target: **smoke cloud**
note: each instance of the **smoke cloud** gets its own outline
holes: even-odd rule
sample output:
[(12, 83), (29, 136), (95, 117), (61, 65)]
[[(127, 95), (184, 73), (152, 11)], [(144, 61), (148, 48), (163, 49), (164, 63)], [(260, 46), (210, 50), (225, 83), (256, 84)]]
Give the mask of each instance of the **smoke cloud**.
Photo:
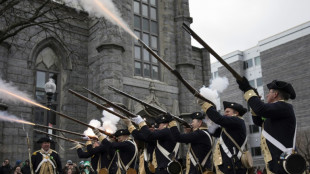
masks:
[(218, 77), (214, 79), (211, 82), (210, 86), (208, 88), (204, 86), (200, 89), (200, 94), (204, 96), (206, 98), (213, 102), (216, 106), (218, 108), (220, 107), (219, 98), (219, 93), (221, 93), (228, 87), (229, 83), (227, 78), (225, 77)]
[[(105, 111), (102, 112), (103, 116), (101, 119), (103, 123), (102, 125), (102, 129), (110, 133), (112, 133), (116, 132), (117, 128), (116, 126), (118, 122), (120, 119), (120, 118), (112, 114), (107, 111), (103, 110)], [(113, 108), (107, 108), (110, 110), (114, 111)]]
[[(101, 129), (109, 133), (112, 133), (116, 132), (117, 128), (116, 126), (120, 118), (112, 114), (107, 111), (104, 110), (102, 113), (103, 117), (101, 118), (102, 124), (99, 120), (93, 119), (90, 121), (89, 125), (93, 126), (93, 127)], [(91, 128), (88, 128), (85, 132), (84, 130), (84, 134), (88, 136), (96, 136), (93, 132)], [(114, 109), (112, 108), (108, 108), (109, 110), (114, 111)]]
[(0, 111), (0, 121), (5, 121), (14, 123), (27, 124), (33, 125), (35, 124), (21, 119), (14, 115), (12, 115), (5, 111)]
[(25, 102), (17, 98), (11, 96), (4, 92), (6, 91), (14, 94), (27, 99), (33, 102), (36, 102), (32, 99), (31, 99), (30, 95), (25, 92), (21, 91), (15, 86), (10, 82), (6, 82), (1, 79), (0, 80), (0, 100), (1, 98), (3, 102), (7, 102), (16, 104), (22, 102), (26, 104), (30, 104), (27, 102)]
[(99, 18), (104, 17), (111, 22), (116, 25), (117, 25), (122, 28), (127, 32), (133, 37), (138, 40), (138, 38), (132, 31), (128, 25), (122, 18), (121, 16), (122, 16), (120, 12), (114, 4), (112, 0), (61, 0), (69, 6), (77, 7), (81, 7), (84, 10), (89, 13), (90, 16), (97, 17)]

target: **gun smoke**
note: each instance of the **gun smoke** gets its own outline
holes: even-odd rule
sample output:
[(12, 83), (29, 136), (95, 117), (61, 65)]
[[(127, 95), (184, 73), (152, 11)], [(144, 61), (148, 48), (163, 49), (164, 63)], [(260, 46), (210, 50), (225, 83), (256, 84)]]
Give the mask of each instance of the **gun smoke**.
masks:
[[(91, 120), (89, 124), (90, 125), (96, 128), (101, 129), (109, 133), (113, 133), (116, 132), (117, 128), (116, 126), (120, 118), (112, 114), (107, 111), (103, 110), (102, 115), (104, 116), (101, 118), (102, 124), (99, 120), (93, 119)], [(84, 134), (87, 136), (95, 136), (95, 135), (90, 127), (88, 129), (84, 131)], [(110, 110), (114, 111), (114, 109), (112, 108), (107, 108)]]

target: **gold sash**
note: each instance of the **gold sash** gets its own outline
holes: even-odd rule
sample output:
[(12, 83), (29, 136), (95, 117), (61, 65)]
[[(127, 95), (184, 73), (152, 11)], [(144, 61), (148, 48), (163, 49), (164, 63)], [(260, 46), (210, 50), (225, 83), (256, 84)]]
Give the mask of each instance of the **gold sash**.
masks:
[(144, 157), (143, 150), (139, 158), (139, 174), (146, 174), (144, 163)]
[(269, 170), (268, 166), (268, 162), (272, 160), (272, 158), (271, 154), (267, 145), (266, 139), (261, 133), (261, 144), (260, 144), (262, 152), (264, 156), (264, 159), (266, 168), (267, 174), (274, 174)]
[[(54, 169), (52, 165), (49, 161), (44, 162), (42, 165), (41, 165), (39, 174), (52, 174), (56, 173), (54, 170)], [(48, 152), (49, 155), (45, 156), (49, 158), (50, 158), (50, 156), (52, 152), (52, 151), (50, 148)], [(40, 151), (43, 155), (44, 154), (46, 153), (41, 149)], [(44, 156), (42, 155), (42, 158), (44, 158)], [(43, 159), (41, 159), (43, 160), (45, 159)], [(55, 169), (56, 171), (56, 168)]]

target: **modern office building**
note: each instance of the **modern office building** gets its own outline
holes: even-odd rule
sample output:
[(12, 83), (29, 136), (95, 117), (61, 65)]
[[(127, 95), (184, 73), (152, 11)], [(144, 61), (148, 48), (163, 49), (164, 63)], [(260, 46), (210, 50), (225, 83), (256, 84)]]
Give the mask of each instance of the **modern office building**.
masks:
[[(245, 76), (249, 81), (251, 85), (257, 89), (263, 100), (268, 92), (266, 85), (273, 80), (281, 80), (289, 82), (293, 85), (297, 96), (295, 100), (290, 101), (294, 107), (297, 120), (298, 131), (309, 130), (310, 119), (308, 114), (310, 110), (307, 106), (310, 100), (309, 96), (310, 94), (310, 69), (310, 22), (308, 22), (292, 28), (270, 37), (259, 41), (257, 45), (244, 51), (235, 51), (226, 55), (222, 56), (224, 60), (242, 76)], [(220, 98), (221, 101), (233, 101), (241, 103), (246, 107), (246, 103), (243, 98), (243, 94), (239, 89), (237, 83), (233, 77), (219, 62), (211, 63), (211, 69), (212, 77), (221, 76), (225, 76), (229, 78), (230, 85), (228, 89), (224, 91)], [(254, 125), (251, 118), (250, 113), (243, 117), (245, 118), (247, 125), (247, 129), (249, 136), (249, 143), (248, 143), (254, 157), (255, 165), (264, 165), (260, 149), (260, 133), (261, 129)]]

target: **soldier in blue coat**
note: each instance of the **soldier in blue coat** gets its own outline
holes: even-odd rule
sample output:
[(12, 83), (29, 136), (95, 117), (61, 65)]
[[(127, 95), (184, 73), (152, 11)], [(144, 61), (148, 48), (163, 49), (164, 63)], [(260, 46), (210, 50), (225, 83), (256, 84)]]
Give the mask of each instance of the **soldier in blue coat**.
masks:
[(151, 141), (156, 140), (155, 155), (157, 164), (155, 172), (157, 174), (168, 174), (167, 168), (169, 163), (177, 156), (178, 148), (176, 141), (174, 141), (173, 137), (169, 128), (168, 129), (169, 123), (172, 119), (171, 115), (169, 114), (160, 114), (156, 120), (156, 122), (159, 126), (157, 130), (152, 132), (153, 131), (150, 131), (148, 127), (144, 121), (140, 116), (131, 119), (137, 124), (139, 124), (140, 130), (143, 134), (147, 141)]
[[(287, 100), (296, 98), (295, 92), (291, 84), (283, 81), (279, 81), (275, 80), (268, 84), (267, 85), (269, 92), (266, 97), (267, 103), (262, 102), (260, 98), (257, 94), (249, 84), (248, 80), (244, 76), (243, 80), (237, 81), (241, 90), (245, 92), (244, 97), (252, 110), (252, 114), (253, 122), (257, 125), (262, 127), (261, 144), (261, 148), (263, 153), (266, 166), (268, 173), (276, 173), (278, 174), (287, 173), (284, 169), (281, 161), (279, 156), (284, 153), (285, 149), (280, 149), (279, 143), (283, 145), (286, 148), (292, 148), (293, 146), (294, 135), (296, 130), (296, 118), (294, 113), (293, 106), (287, 102)], [(289, 150), (285, 153), (292, 153), (292, 149), (286, 149)], [(274, 141), (269, 137), (273, 137)]]
[(82, 151), (82, 147), (79, 143), (75, 148), (77, 148), (77, 153), (80, 159), (81, 158), (87, 158), (91, 157), (91, 163), (92, 167), (98, 174), (100, 170), (105, 171), (109, 171), (109, 173), (115, 173), (116, 171), (116, 157), (114, 156), (115, 152), (113, 148), (110, 145), (110, 144), (105, 141), (102, 141), (101, 144), (97, 141), (94, 141), (93, 146), (91, 141), (87, 141), (86, 143), (87, 147), (87, 151)]
[(246, 168), (242, 164), (240, 159), (242, 152), (239, 151), (237, 147), (227, 135), (228, 134), (234, 139), (241, 148), (244, 148), (246, 143), (246, 128), (245, 123), (242, 117), (247, 111), (243, 106), (237, 103), (224, 101), (223, 103), (224, 107), (224, 114), (223, 116), (218, 113), (213, 105), (207, 102), (200, 102), (202, 109), (213, 122), (221, 126), (222, 131), (221, 131), (219, 139), (215, 147), (213, 155), (213, 161), (216, 168), (216, 173), (221, 174), (221, 173), (230, 174), (246, 174)]
[(206, 123), (203, 122), (203, 118), (204, 120), (206, 115), (201, 112), (195, 112), (190, 115), (193, 120), (192, 121), (191, 125), (194, 132), (180, 134), (179, 130), (178, 130), (176, 121), (174, 120), (169, 123), (170, 129), (172, 133), (174, 140), (181, 143), (185, 143), (189, 144), (189, 147), (187, 155), (186, 164), (186, 174), (201, 174), (205, 171), (211, 171), (211, 164), (210, 157), (212, 145), (212, 139), (208, 131)]
[[(129, 119), (123, 119), (128, 128), (128, 130), (134, 138), (136, 142), (136, 140), (142, 142), (143, 146), (141, 149), (141, 153), (139, 156), (139, 173), (143, 173), (150, 174), (155, 173), (155, 169), (153, 164), (152, 162), (153, 158), (153, 154), (156, 144), (156, 140), (148, 141), (140, 130), (136, 129), (136, 128)], [(152, 124), (149, 128), (153, 133), (154, 129), (153, 125)]]
[(36, 142), (41, 144), (41, 149), (37, 151), (36, 151), (32, 154), (31, 159), (33, 167), (34, 173), (40, 174), (39, 173), (49, 174), (62, 173), (62, 169), (61, 162), (60, 158), (57, 152), (51, 149), (50, 148), (50, 143), (52, 143), (52, 140), (47, 137), (42, 137), (44, 138), (41, 138)]
[(115, 132), (114, 136), (116, 137), (117, 141), (118, 142), (112, 142), (108, 141), (106, 137), (101, 134), (98, 129), (93, 129), (94, 133), (98, 136), (99, 140), (102, 140), (102, 144), (100, 144), (104, 147), (112, 147), (116, 152), (117, 162), (117, 166), (118, 168), (116, 172), (117, 174), (121, 173), (132, 172), (137, 169), (136, 168), (136, 162), (138, 151), (136, 143), (129, 137), (130, 133), (127, 129), (120, 129)]

